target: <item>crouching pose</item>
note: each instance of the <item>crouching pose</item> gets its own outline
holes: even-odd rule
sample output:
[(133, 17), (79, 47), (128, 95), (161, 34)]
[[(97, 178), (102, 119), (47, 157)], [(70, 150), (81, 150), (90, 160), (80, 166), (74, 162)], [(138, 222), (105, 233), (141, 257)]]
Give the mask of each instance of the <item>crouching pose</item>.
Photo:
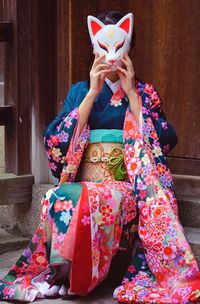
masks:
[(106, 12), (98, 17), (88, 16), (88, 26), (95, 57), (90, 73), (90, 80), (76, 83), (72, 85), (65, 100), (64, 108), (44, 131), (44, 140), (50, 167), (57, 185), (46, 193), (42, 200), (41, 222), (30, 243), (5, 278), (0, 281), (0, 300), (32, 302), (38, 298), (51, 298), (60, 297), (68, 299), (86, 295), (105, 279), (108, 273), (112, 259), (118, 250), (132, 246), (134, 253), (122, 284), (114, 292), (114, 298), (120, 303), (190, 303), (197, 302), (200, 296), (200, 274), (198, 266), (187, 240), (178, 217), (177, 201), (174, 192), (172, 176), (168, 167), (165, 156), (177, 143), (177, 137), (174, 129), (166, 119), (158, 93), (151, 84), (140, 82), (135, 75), (133, 65), (128, 54), (131, 44), (134, 39), (133, 28), (133, 15), (130, 13), (125, 16), (118, 12)]

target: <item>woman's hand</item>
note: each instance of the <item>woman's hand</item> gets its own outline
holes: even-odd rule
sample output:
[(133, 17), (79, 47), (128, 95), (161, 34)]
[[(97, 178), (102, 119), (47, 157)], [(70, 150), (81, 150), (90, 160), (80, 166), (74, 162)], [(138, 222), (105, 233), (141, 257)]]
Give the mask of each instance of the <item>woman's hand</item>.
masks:
[(135, 82), (135, 73), (133, 67), (132, 62), (128, 54), (124, 54), (123, 58), (121, 59), (124, 64), (125, 67), (118, 67), (118, 71), (117, 72), (121, 82), (121, 86), (123, 90), (128, 97), (133, 93), (136, 93)]
[(105, 78), (110, 71), (110, 65), (102, 63), (102, 61), (105, 57), (105, 55), (99, 56), (98, 52), (97, 54), (96, 52), (95, 57), (92, 67), (90, 71), (90, 88), (89, 93), (90, 93), (95, 96), (97, 96), (100, 92), (102, 89), (104, 84)]
[(123, 59), (121, 59), (125, 66), (126, 67), (118, 67), (118, 71), (117, 72), (121, 82), (121, 86), (123, 90), (127, 96), (128, 97), (132, 113), (133, 113), (136, 121), (139, 127), (141, 127), (140, 123), (140, 119), (141, 107), (135, 85), (135, 74), (131, 60), (128, 55), (129, 54), (125, 54)]
[(93, 105), (96, 97), (102, 89), (106, 75), (110, 72), (110, 65), (101, 63), (104, 57), (105, 56), (100, 56), (96, 53), (95, 57), (90, 73), (90, 89), (81, 103), (79, 107), (79, 117), (78, 121), (79, 125), (79, 134), (81, 133), (88, 120)]

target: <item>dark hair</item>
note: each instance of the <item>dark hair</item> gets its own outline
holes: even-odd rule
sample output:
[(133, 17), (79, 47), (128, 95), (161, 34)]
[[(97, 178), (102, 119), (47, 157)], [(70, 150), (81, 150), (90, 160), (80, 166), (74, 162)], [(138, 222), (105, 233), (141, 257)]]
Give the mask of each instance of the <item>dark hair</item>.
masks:
[[(106, 25), (111, 24), (116, 24), (120, 19), (126, 15), (126, 14), (123, 13), (119, 11), (105, 11), (97, 16), (98, 19)], [(133, 29), (133, 33), (131, 43), (131, 47), (135, 47), (136, 36), (134, 28)]]

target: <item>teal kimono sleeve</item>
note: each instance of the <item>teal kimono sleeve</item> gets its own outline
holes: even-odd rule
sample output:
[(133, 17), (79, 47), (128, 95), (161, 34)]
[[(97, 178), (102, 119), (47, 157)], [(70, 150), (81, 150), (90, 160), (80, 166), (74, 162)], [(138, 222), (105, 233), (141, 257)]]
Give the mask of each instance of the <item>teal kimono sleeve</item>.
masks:
[(168, 121), (164, 112), (162, 108), (162, 103), (163, 103), (156, 89), (151, 86), (150, 84), (151, 88), (148, 93), (148, 96), (149, 94), (151, 100), (150, 113), (156, 132), (158, 136), (161, 147), (165, 155), (169, 153), (176, 145), (178, 143), (178, 139), (177, 134), (174, 128)]
[(76, 94), (76, 90), (74, 90), (76, 84), (72, 85), (64, 102), (64, 107), (63, 109), (52, 122), (48, 125), (43, 134), (44, 138), (44, 142), (49, 164), (50, 168), (55, 179), (56, 184), (60, 179), (60, 175), (62, 171), (63, 165), (65, 161), (65, 157), (76, 125), (78, 119), (77, 114), (77, 109), (75, 101)]

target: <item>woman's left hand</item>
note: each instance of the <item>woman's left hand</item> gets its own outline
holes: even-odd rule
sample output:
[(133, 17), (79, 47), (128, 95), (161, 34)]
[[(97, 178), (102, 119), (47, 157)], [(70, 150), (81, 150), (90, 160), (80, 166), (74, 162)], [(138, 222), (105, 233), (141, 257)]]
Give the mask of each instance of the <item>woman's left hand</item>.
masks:
[(121, 82), (121, 86), (126, 95), (129, 96), (133, 91), (134, 93), (136, 92), (135, 81), (135, 73), (134, 71), (132, 62), (130, 58), (126, 52), (121, 60), (124, 64), (125, 67), (118, 67), (118, 68), (117, 72)]

